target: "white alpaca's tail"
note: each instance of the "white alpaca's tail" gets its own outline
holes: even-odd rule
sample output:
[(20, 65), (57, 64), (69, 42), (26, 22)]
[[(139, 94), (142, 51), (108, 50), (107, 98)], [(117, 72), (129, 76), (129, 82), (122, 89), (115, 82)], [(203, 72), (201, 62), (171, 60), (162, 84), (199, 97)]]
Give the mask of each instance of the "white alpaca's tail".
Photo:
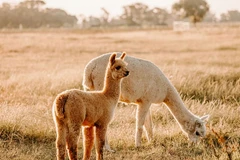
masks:
[(60, 118), (60, 119), (64, 118), (65, 106), (66, 103), (68, 98), (68, 94), (61, 94), (57, 96), (54, 103), (54, 109), (56, 117)]
[(94, 58), (93, 60), (89, 62), (86, 66), (84, 70), (83, 81), (82, 80), (82, 85), (84, 89), (84, 91), (90, 90), (94, 90), (95, 85), (94, 87), (93, 76), (93, 71), (95, 70), (96, 66), (95, 61), (94, 63)]

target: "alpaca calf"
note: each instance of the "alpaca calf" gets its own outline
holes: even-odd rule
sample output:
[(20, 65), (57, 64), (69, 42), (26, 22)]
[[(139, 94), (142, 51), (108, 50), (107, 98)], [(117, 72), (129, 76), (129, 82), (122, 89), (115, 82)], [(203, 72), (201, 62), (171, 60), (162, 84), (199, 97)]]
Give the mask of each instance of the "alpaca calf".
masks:
[(105, 75), (104, 88), (100, 91), (91, 91), (87, 92), (76, 89), (67, 90), (59, 94), (56, 98), (54, 102), (53, 109), (53, 116), (56, 128), (57, 136), (56, 140), (57, 156), (57, 160), (64, 160), (65, 156), (65, 152), (67, 148), (69, 159), (73, 160), (77, 160), (77, 144), (80, 132), (81, 127), (82, 125), (83, 142), (84, 154), (83, 159), (90, 159), (91, 153), (92, 148), (94, 144), (94, 127), (95, 129), (95, 134), (96, 142), (95, 146), (97, 155), (96, 159), (100, 160), (103, 159), (103, 147), (105, 142), (106, 132), (109, 124), (113, 116), (113, 113), (119, 98), (120, 93), (120, 89), (121, 79), (128, 76), (129, 72), (126, 67), (127, 64), (124, 61), (125, 53), (123, 53), (120, 58), (116, 58), (116, 54), (112, 54), (109, 59), (109, 63), (106, 70)]

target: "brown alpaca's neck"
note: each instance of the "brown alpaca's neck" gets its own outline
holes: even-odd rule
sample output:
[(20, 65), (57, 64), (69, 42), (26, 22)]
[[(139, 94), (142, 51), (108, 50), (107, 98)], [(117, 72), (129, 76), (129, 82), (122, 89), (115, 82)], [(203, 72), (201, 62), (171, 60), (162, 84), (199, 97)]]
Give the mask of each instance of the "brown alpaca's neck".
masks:
[(120, 93), (120, 85), (121, 79), (113, 79), (111, 70), (108, 68), (106, 72), (104, 83), (103, 92), (106, 96), (113, 97), (117, 98), (118, 100)]

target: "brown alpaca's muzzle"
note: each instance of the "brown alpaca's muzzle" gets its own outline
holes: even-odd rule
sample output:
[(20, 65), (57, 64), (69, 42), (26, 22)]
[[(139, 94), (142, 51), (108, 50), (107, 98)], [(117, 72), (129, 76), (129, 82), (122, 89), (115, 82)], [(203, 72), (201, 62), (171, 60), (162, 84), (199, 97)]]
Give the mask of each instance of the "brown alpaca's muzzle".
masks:
[(128, 76), (129, 75), (129, 71), (126, 71), (124, 74), (124, 76)]

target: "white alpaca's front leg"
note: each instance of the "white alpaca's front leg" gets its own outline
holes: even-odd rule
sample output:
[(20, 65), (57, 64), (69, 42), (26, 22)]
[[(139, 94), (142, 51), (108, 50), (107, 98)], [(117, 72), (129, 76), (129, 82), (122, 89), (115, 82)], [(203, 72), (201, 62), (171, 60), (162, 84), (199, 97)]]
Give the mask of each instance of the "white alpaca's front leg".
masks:
[(116, 151), (112, 149), (111, 150), (110, 144), (109, 146), (107, 135), (106, 135), (105, 139), (106, 137), (105, 142), (104, 148), (108, 151), (114, 153)]
[(145, 132), (148, 142), (150, 142), (151, 141), (153, 137), (153, 133), (152, 120), (151, 116), (150, 109), (149, 109), (146, 115), (144, 125)]

